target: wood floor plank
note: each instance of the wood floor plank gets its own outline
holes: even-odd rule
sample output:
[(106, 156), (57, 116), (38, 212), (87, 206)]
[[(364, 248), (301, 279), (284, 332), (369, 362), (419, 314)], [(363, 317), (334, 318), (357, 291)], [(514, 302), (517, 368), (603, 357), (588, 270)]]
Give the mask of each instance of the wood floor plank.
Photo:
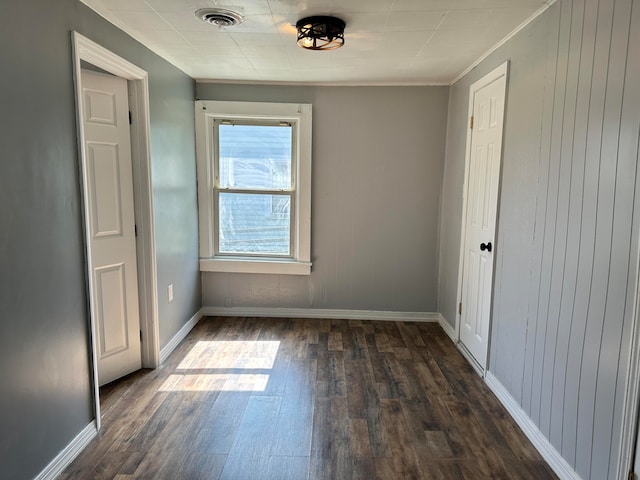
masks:
[(293, 360), (289, 367), (287, 380), (278, 416), (276, 429), (271, 454), (277, 456), (297, 457), (304, 456), (309, 457), (311, 448), (311, 441), (313, 429), (313, 420), (317, 364), (316, 360)]
[(110, 479), (117, 475), (127, 460), (130, 454), (123, 452), (119, 452), (108, 452), (91, 471), (88, 477), (97, 480)]
[(134, 472), (137, 475), (155, 478), (180, 478), (180, 473), (184, 467), (191, 465), (190, 458), (193, 453), (190, 442), (192, 435), (200, 426), (200, 413), (202, 409), (214, 396), (205, 391), (190, 391), (171, 395), (165, 402), (169, 408), (173, 407), (175, 397), (180, 401), (172, 414), (160, 430), (155, 431), (156, 435), (150, 438), (145, 435), (144, 440), (145, 449), (141, 449), (145, 454)]
[(372, 372), (368, 369), (368, 362), (364, 360), (345, 360), (344, 363), (346, 379), (346, 386), (349, 414), (349, 418), (365, 418), (367, 414), (367, 409), (374, 404), (377, 398), (377, 394)]
[(376, 475), (375, 470), (375, 459), (372, 457), (352, 457), (352, 467), (351, 476), (352, 480), (371, 480), (375, 479)]
[(226, 461), (225, 465), (220, 477), (223, 480), (235, 480), (239, 478), (259, 478), (267, 468), (270, 455), (271, 445), (275, 431), (281, 401), (281, 397), (252, 396), (250, 398)]
[(465, 475), (465, 462), (458, 461), (454, 462), (440, 461), (438, 462), (434, 462), (429, 466), (432, 469), (433, 475), (437, 480), (469, 480)]
[(325, 355), (321, 355), (318, 359), (317, 367), (318, 385), (315, 393), (320, 396), (345, 398), (346, 394), (346, 377), (343, 359), (343, 352), (337, 351), (335, 352), (330, 352)]
[[(400, 401), (404, 416), (409, 425), (412, 436), (412, 440), (418, 445), (428, 448), (429, 444), (425, 444), (425, 432), (441, 432), (442, 428), (441, 424), (434, 413), (434, 409), (426, 397), (421, 399), (405, 399)], [(430, 457), (440, 457), (431, 451), (428, 455)]]
[[(221, 474), (227, 458), (227, 455), (212, 454), (196, 449), (189, 448), (187, 454), (172, 478), (177, 479), (202, 480), (218, 480)], [(169, 468), (161, 473), (164, 475), (171, 475), (172, 473)]]
[(348, 411), (345, 398), (318, 398), (315, 406), (314, 427), (310, 464), (310, 478), (319, 479), (350, 479), (352, 474), (351, 450), (349, 436)]
[(398, 322), (398, 330), (404, 341), (407, 346), (420, 347), (425, 347), (425, 344), (422, 338), (416, 325), (412, 324), (408, 324), (404, 322)]
[(399, 366), (396, 356), (392, 353), (384, 353), (380, 355), (380, 370), (383, 380), (378, 382), (379, 392), (383, 398), (410, 398), (411, 395), (407, 380), (404, 376)]
[(260, 478), (263, 480), (281, 480), (285, 479), (296, 480), (307, 480), (309, 477), (309, 456), (286, 456), (272, 455), (269, 459), (267, 468)]
[(213, 405), (203, 412), (200, 420), (201, 427), (192, 439), (196, 445), (197, 445), (205, 451), (215, 454), (222, 454), (224, 455), (229, 453), (237, 432), (239, 428), (251, 395), (247, 392), (220, 392)]
[(60, 476), (61, 480), (107, 479), (268, 480), (405, 479), (428, 480), (553, 480), (557, 478), (505, 410), (437, 324), (328, 319), (288, 319), (245, 317), (203, 318), (159, 369), (139, 371), (101, 389), (102, 431)]
[(387, 480), (394, 477), (397, 474), (393, 465), (393, 460), (389, 457), (378, 457), (374, 459), (375, 471), (376, 474), (375, 479), (378, 480)]
[(314, 409), (313, 430), (309, 469), (309, 478), (320, 480), (329, 479), (331, 473), (325, 466), (330, 462), (333, 439), (331, 431), (331, 400), (326, 397), (321, 397), (317, 396), (315, 402)]
[(343, 333), (343, 342), (345, 346), (345, 360), (368, 360), (368, 349), (364, 329), (360, 326), (355, 326), (348, 331)]
[(119, 474), (129, 475), (133, 475), (146, 455), (146, 452), (131, 452), (128, 456), (126, 460), (122, 465), (119, 470)]
[(408, 346), (399, 329), (399, 325), (404, 322), (383, 322), (382, 329), (386, 334), (390, 344), (392, 348), (404, 348)]
[(330, 462), (332, 474), (332, 478), (350, 480), (353, 476), (353, 466), (349, 432), (348, 410), (346, 398), (335, 397), (331, 399), (331, 411), (330, 415), (332, 428), (331, 435), (333, 439), (330, 458)]
[(266, 386), (263, 390), (253, 392), (252, 395), (278, 396), (282, 396), (284, 392), (286, 383), (288, 376), (289, 365), (291, 361), (291, 357), (284, 354), (278, 354), (271, 368), (262, 370), (260, 374), (268, 375)]
[(265, 397), (254, 396), (250, 397), (234, 441), (228, 455), (240, 455), (249, 456), (253, 454), (261, 454), (265, 452), (269, 454), (282, 399), (279, 397)]
[(394, 440), (387, 430), (387, 428), (383, 420), (381, 404), (379, 398), (374, 398), (372, 402), (368, 405), (366, 413), (366, 418), (368, 425), (370, 443), (374, 457), (390, 457), (392, 453), (390, 445)]
[(367, 421), (364, 419), (357, 418), (353, 419), (349, 419), (349, 436), (352, 456), (358, 458), (368, 458), (373, 457), (372, 451), (369, 438), (369, 434)]
[(338, 332), (330, 332), (328, 338), (328, 351), (343, 351), (342, 333)]
[(468, 440), (467, 445), (469, 446), (474, 457), (478, 459), (477, 464), (481, 474), (489, 476), (493, 475), (496, 478), (507, 478), (508, 476), (503, 462), (491, 443), (490, 447), (485, 440), (491, 436), (485, 436), (484, 432), (478, 423), (469, 405), (462, 401), (454, 400), (449, 400), (447, 403), (449, 410), (454, 418), (456, 424), (460, 425)]
[(394, 470), (400, 478), (422, 478), (418, 464), (418, 459), (414, 449), (409, 427), (403, 414), (400, 400), (396, 399), (389, 399), (387, 400), (382, 400), (382, 417), (388, 432), (393, 441), (390, 445), (391, 447)]
[(375, 333), (373, 337), (375, 339), (375, 343), (377, 352), (382, 353), (393, 353), (393, 348), (389, 339), (386, 333), (379, 332), (381, 333)]
[(432, 377), (426, 365), (420, 362), (415, 362), (412, 355), (411, 359), (398, 360), (398, 365), (402, 375), (405, 380), (405, 386), (407, 390), (407, 398), (425, 403), (425, 407), (430, 407), (431, 399), (448, 394), (439, 390), (435, 385)]
[(162, 436), (163, 431), (171, 418), (176, 412), (182, 401), (182, 396), (178, 393), (169, 393), (160, 406), (139, 431), (133, 436), (122, 442), (121, 447), (121, 451), (136, 451), (141, 452), (148, 451), (158, 438)]
[(412, 362), (406, 361), (401, 364), (407, 369), (409, 374), (418, 387), (420, 387), (428, 398), (435, 397), (449, 396), (453, 395), (448, 383), (437, 366), (432, 358), (421, 349), (413, 351)]

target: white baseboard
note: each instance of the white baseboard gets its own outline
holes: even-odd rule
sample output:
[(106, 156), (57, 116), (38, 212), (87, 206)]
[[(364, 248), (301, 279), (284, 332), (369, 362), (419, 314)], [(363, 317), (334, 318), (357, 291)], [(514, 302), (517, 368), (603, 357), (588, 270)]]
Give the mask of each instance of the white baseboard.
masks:
[(502, 384), (491, 372), (486, 372), (485, 382), (504, 406), (548, 464), (555, 472), (561, 480), (581, 480), (580, 476), (573, 469), (540, 431), (534, 423)]
[(160, 366), (164, 362), (180, 343), (188, 334), (195, 326), (198, 322), (203, 316), (203, 310), (201, 309), (188, 320), (185, 324), (171, 339), (160, 351)]
[(454, 328), (452, 327), (441, 313), (438, 313), (438, 322), (442, 328), (445, 332), (456, 345), (458, 343), (458, 339)]
[(354, 320), (406, 321), (409, 322), (437, 322), (439, 314), (428, 312), (402, 312), (359, 310), (297, 308), (272, 308), (250, 307), (203, 307), (201, 311), (204, 315), (213, 316), (234, 316), (288, 318), (324, 318)]
[(46, 466), (34, 480), (52, 480), (62, 473), (66, 467), (70, 464), (98, 433), (96, 422), (92, 421)]

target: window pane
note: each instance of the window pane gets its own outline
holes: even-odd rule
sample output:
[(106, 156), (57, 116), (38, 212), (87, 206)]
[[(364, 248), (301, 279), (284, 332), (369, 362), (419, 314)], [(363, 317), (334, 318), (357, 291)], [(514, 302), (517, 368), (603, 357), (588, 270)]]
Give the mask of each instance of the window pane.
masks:
[(290, 206), (291, 200), (289, 195), (254, 194), (232, 193), (219, 193), (219, 240), (218, 249), (220, 254), (227, 254), (290, 255)]
[(219, 181), (221, 187), (227, 187), (261, 189), (291, 189), (291, 164), (292, 128), (287, 126), (225, 125), (221, 123), (218, 127), (219, 157)]

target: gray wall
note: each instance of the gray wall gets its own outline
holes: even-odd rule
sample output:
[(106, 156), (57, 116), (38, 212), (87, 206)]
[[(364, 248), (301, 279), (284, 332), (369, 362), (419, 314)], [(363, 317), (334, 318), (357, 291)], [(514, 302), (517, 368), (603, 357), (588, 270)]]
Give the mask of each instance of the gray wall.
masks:
[[(163, 344), (200, 308), (200, 287), (197, 266), (197, 235), (193, 115), (194, 81), (109, 24), (75, 0), (5, 0), (0, 3), (0, 56), (2, 64), (0, 79), (0, 146), (0, 222), (0, 399), (0, 460), (3, 478), (28, 479), (38, 474), (93, 418), (84, 258), (70, 32), (75, 29), (150, 72), (151, 122), (151, 143), (160, 298), (161, 339)], [(176, 284), (174, 304), (166, 305), (166, 282)]]
[(640, 5), (634, 0), (561, 0), (451, 88), (440, 246), (441, 268), (439, 306), (449, 321), (455, 319), (456, 291), (468, 91), (471, 83), (504, 61), (511, 60), (505, 127), (501, 196), (497, 242), (490, 369), (559, 452), (583, 479), (614, 479), (622, 424), (621, 414), (626, 379), (639, 241), (638, 198), (634, 195), (638, 180), (638, 146), (640, 126), (640, 61), (636, 51), (640, 41)]
[(448, 87), (297, 87), (197, 84), (197, 97), (203, 100), (300, 102), (313, 103), (312, 233), (312, 275), (303, 276), (203, 273), (203, 306), (217, 306), (355, 309), (387, 311), (434, 312), (436, 307), (437, 253), (437, 232), (447, 110)]

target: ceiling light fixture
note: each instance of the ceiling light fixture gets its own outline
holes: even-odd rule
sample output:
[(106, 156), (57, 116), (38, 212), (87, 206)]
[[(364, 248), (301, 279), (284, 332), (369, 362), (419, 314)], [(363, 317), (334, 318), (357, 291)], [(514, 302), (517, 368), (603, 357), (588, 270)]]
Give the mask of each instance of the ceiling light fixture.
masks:
[(311, 50), (330, 50), (342, 47), (344, 44), (344, 30), (346, 25), (344, 21), (338, 18), (329, 16), (313, 16), (304, 18), (298, 21), (296, 25), (297, 31), (297, 43), (300, 47)]
[(244, 21), (244, 17), (238, 13), (224, 8), (204, 8), (196, 11), (195, 16), (206, 23), (216, 26), (220, 28), (227, 27), (239, 24)]

